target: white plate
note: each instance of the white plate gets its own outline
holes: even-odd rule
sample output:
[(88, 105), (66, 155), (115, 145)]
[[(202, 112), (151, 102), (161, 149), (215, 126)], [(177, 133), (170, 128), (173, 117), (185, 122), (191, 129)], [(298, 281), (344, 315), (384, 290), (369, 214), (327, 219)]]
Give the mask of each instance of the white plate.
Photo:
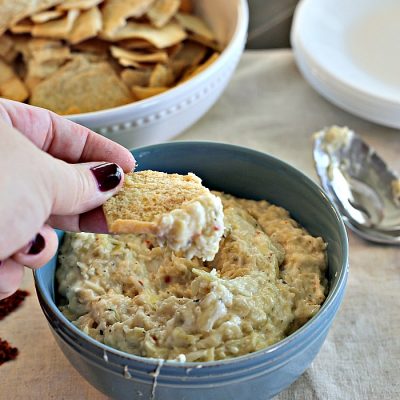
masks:
[(291, 36), (292, 45), (297, 63), (304, 76), (319, 93), (337, 105), (357, 115), (369, 120), (400, 129), (400, 0), (302, 0), (296, 10)]

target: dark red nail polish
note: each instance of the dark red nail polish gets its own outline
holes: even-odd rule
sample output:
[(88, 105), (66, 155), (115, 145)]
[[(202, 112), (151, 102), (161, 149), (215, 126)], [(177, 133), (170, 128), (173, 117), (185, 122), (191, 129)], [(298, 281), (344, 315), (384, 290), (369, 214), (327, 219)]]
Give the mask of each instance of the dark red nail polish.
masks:
[(38, 254), (44, 249), (45, 245), (45, 240), (43, 236), (39, 233), (38, 233), (35, 238), (31, 243), (31, 246), (28, 252), (29, 255), (36, 255)]
[(91, 170), (95, 177), (97, 181), (99, 190), (103, 192), (116, 188), (121, 181), (122, 177), (122, 172), (120, 168), (117, 164), (111, 163), (106, 163), (93, 167)]

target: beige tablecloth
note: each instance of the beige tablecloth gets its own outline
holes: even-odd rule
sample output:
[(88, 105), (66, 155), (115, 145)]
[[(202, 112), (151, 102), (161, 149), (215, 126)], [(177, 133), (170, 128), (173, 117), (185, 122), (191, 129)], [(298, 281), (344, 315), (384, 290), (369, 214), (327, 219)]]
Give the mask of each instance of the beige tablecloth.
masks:
[[(316, 180), (311, 154), (310, 134), (324, 126), (332, 124), (348, 125), (360, 134), (383, 155), (392, 167), (400, 171), (400, 132), (363, 121), (331, 105), (312, 90), (299, 74), (289, 50), (248, 52), (243, 58), (233, 80), (215, 107), (198, 123), (177, 139), (184, 140), (202, 139), (223, 141), (250, 147), (270, 153), (290, 163)], [(295, 399), (400, 399), (400, 249), (366, 243), (350, 233), (350, 275), (345, 299), (326, 341), (312, 365), (297, 382), (278, 396), (278, 400)], [(21, 309), (0, 322), (0, 337), (6, 338), (21, 350), (17, 360), (0, 366), (0, 400), (27, 399), (89, 399), (98, 400), (106, 398), (83, 380), (68, 363), (56, 345), (38, 305), (32, 284), (31, 274), (27, 272), (24, 284), (32, 293)]]

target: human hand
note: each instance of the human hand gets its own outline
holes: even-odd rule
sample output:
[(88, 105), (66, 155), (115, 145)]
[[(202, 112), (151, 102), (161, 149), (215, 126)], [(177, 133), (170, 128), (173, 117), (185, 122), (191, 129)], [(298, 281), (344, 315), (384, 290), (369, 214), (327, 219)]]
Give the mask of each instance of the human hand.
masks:
[(130, 152), (121, 146), (83, 127), (46, 110), (11, 101), (0, 99), (0, 272), (0, 299), (7, 297), (18, 288), (22, 279), (24, 267), (37, 268), (43, 265), (51, 259), (57, 248), (57, 236), (52, 227), (72, 231), (107, 232), (104, 215), (99, 207), (121, 187), (124, 175), (122, 171), (129, 172), (134, 168), (135, 162)]

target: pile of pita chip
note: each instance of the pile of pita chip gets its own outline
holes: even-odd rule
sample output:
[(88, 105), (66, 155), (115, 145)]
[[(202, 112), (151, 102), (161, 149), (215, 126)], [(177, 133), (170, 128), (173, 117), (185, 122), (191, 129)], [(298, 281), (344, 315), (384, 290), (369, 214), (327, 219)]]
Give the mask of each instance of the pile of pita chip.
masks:
[(213, 32), (203, 19), (194, 14), (194, 0), (0, 0), (0, 96), (46, 108), (63, 115), (96, 111), (110, 108), (145, 99), (164, 92), (190, 79), (213, 63), (218, 57), (222, 49)]

